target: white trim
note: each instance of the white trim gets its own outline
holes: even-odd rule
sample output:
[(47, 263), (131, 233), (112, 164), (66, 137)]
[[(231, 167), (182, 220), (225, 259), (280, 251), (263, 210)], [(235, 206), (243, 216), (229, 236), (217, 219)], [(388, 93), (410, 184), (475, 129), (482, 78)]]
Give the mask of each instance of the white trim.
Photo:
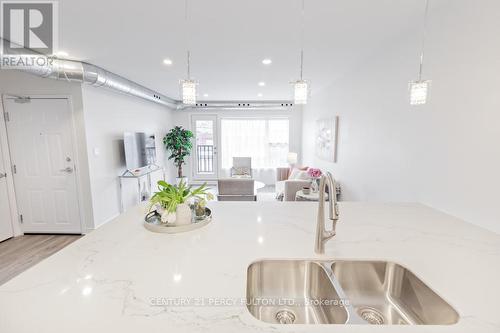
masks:
[(189, 113), (189, 123), (190, 129), (194, 135), (194, 139), (196, 140), (196, 135), (194, 125), (195, 118), (198, 119), (204, 119), (215, 120), (214, 129), (214, 133), (216, 145), (216, 159), (217, 157), (216, 165), (217, 163), (214, 177), (206, 178), (201, 177), (197, 176), (196, 167), (197, 169), (197, 161), (196, 142), (194, 144), (195, 151), (191, 155), (191, 172), (192, 182), (201, 182), (199, 183), (208, 182), (212, 182), (216, 181), (219, 177), (220, 167), (220, 156), (219, 152), (220, 140), (219, 130), (220, 126), (220, 118), (217, 114), (213, 113), (206, 114), (194, 113)]
[(78, 151), (76, 146), (77, 140), (77, 136), (75, 122), (75, 117), (73, 104), (73, 100), (71, 95), (67, 95), (68, 105), (70, 110), (71, 116), (71, 120), (72, 144), (72, 148), (74, 167), (76, 186), (78, 207), (79, 211), (80, 225), (80, 232), (83, 233), (86, 228), (85, 208), (84, 208), (82, 187), (80, 180), (80, 163), (78, 155)]
[[(75, 174), (77, 201), (79, 213), (80, 227), (80, 233), (84, 234), (87, 229), (85, 223), (85, 211), (83, 201), (83, 194), (80, 179), (80, 166), (77, 149), (76, 148), (77, 136), (75, 122), (75, 118), (72, 97), (71, 95), (23, 95), (23, 97), (28, 97), (31, 99), (65, 99), (67, 100), (71, 118), (72, 146), (73, 161), (75, 166), (74, 174)], [(15, 217), (19, 216), (19, 215), (15, 193), (15, 187), (12, 175), (12, 170), (8, 170), (10, 174), (8, 181), (12, 186), (12, 190), (9, 190), (9, 200), (14, 203), (11, 206), (12, 223), (15, 236), (18, 236), (24, 234), (21, 224)], [(12, 165), (10, 157), (10, 146), (8, 142), (8, 134), (5, 119), (4, 124), (0, 131), (0, 135), (5, 134), (5, 142), (7, 143), (8, 157), (6, 160), (11, 165)], [(14, 94), (13, 94), (2, 94), (2, 109), (5, 113), (5, 100), (20, 97)], [(2, 141), (2, 148), (5, 147), (1, 136), (0, 141)], [(19, 234), (16, 234), (16, 230), (18, 230)], [(12, 209), (14, 213), (12, 216)]]
[(97, 225), (93, 228), (88, 228), (86, 229), (86, 233), (88, 233), (101, 227), (110, 222), (119, 217), (122, 213), (118, 213), (107, 219), (101, 223)]
[(10, 219), (12, 231), (14, 237), (18, 236), (23, 235), (23, 231), (17, 218), (19, 216), (18, 214), (17, 203), (15, 197), (15, 190), (13, 181), (12, 168), (11, 169), (12, 163), (10, 157), (10, 148), (8, 142), (6, 123), (6, 119), (4, 118), (5, 110), (4, 103), (4, 99), (5, 95), (2, 94), (1, 102), (1, 106), (0, 108), (2, 112), (1, 119), (4, 121), (0, 125), (0, 144), (2, 148), (3, 156), (4, 163), (6, 164), (6, 168), (7, 178), (6, 177), (9, 204), (10, 212), (11, 219)]

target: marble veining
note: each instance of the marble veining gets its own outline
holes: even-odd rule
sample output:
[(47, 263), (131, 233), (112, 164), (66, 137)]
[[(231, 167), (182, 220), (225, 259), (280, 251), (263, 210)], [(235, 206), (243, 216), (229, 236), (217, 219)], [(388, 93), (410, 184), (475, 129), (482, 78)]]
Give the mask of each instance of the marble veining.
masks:
[[(136, 207), (74, 243), (0, 287), (0, 333), (45, 332), (218, 332), (373, 332), (372, 326), (315, 326), (295, 325), (287, 326), (266, 324), (252, 317), (244, 305), (220, 306), (189, 306), (153, 304), (153, 300), (165, 298), (213, 298), (244, 299), (246, 292), (246, 270), (250, 263), (265, 258), (318, 258), (313, 249), (317, 204), (309, 202), (290, 203), (268, 202), (247, 203), (217, 202), (211, 204), (215, 220), (209, 226), (190, 233), (173, 235), (151, 233), (142, 227), (143, 207)], [(458, 324), (450, 326), (376, 327), (379, 331), (396, 332), (500, 332), (500, 317), (497, 312), (500, 295), (500, 236), (418, 204), (374, 204), (341, 202), (340, 206), (341, 216), (336, 237), (327, 243), (323, 259), (362, 259), (394, 261), (409, 268), (453, 306), (462, 316)]]

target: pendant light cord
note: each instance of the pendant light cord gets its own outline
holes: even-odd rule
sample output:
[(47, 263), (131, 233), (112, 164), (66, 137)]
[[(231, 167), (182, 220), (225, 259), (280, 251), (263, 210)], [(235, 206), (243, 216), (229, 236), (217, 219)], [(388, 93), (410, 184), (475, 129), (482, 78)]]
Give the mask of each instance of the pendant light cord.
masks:
[(190, 79), (190, 43), (189, 24), (188, 19), (189, 21), (188, 14), (188, 0), (185, 0), (185, 29), (186, 35), (187, 55), (187, 77), (189, 81)]
[(425, 7), (423, 23), (422, 32), (422, 38), (421, 53), (420, 57), (419, 76), (419, 81), (422, 81), (423, 69), (424, 60), (425, 46), (427, 31), (428, 16), (429, 6), (429, 0), (425, 0)]
[(190, 52), (188, 49), (187, 54), (187, 77), (189, 81), (191, 79), (190, 72)]
[(302, 82), (303, 78), (303, 68), (304, 48), (304, 40), (305, 20), (305, 0), (302, 0), (301, 17), (301, 44), (300, 63), (300, 79)]

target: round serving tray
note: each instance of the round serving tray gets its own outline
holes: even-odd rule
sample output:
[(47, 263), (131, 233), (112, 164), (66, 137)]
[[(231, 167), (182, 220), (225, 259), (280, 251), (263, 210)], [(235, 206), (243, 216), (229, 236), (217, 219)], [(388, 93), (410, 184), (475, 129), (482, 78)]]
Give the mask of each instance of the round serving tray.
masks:
[(184, 225), (166, 224), (161, 222), (161, 218), (159, 214), (155, 211), (148, 213), (145, 218), (144, 222), (144, 226), (147, 230), (158, 233), (179, 233), (186, 232), (198, 229), (210, 223), (212, 219), (212, 214), (210, 208), (205, 208), (206, 213), (205, 217), (200, 219), (196, 219), (193, 223)]

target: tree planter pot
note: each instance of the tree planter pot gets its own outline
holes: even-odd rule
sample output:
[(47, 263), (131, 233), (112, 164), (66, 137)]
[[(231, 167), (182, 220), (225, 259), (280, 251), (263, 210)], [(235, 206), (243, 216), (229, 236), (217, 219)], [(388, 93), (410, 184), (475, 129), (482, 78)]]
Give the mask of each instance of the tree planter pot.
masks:
[(186, 185), (188, 185), (188, 178), (186, 177), (176, 177), (176, 184), (178, 187), (181, 181)]

